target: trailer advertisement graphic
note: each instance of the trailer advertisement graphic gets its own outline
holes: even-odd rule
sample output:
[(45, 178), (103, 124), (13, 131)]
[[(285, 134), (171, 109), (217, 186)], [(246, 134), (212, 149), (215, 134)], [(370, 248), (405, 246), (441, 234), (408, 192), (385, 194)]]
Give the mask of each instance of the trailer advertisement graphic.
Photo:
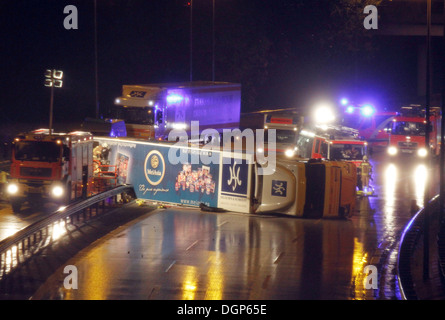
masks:
[[(218, 207), (219, 164), (197, 162), (189, 163), (178, 162), (173, 165), (168, 159), (170, 146), (146, 143), (128, 143), (106, 138), (94, 138), (102, 149), (107, 149), (107, 158), (100, 161), (122, 169), (117, 170), (118, 181), (133, 185), (138, 198), (155, 201), (194, 206), (198, 206), (202, 203), (214, 207)], [(189, 154), (189, 149), (184, 151)]]

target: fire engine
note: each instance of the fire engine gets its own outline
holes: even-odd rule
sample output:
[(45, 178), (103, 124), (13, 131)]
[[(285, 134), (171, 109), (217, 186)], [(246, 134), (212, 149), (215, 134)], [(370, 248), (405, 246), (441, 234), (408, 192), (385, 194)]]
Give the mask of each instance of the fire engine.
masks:
[(341, 126), (332, 126), (326, 129), (330, 137), (328, 159), (335, 161), (344, 161), (353, 163), (357, 169), (357, 180), (358, 194), (362, 193), (365, 188), (367, 193), (372, 194), (374, 189), (368, 185), (364, 185), (362, 179), (362, 174), (361, 169), (368, 156), (368, 142), (362, 139), (358, 130), (352, 128)]
[[(425, 139), (426, 135), (426, 126), (425, 109), (417, 105), (410, 105), (412, 106), (402, 108), (399, 115), (395, 116), (391, 122), (387, 127), (387, 131), (389, 134), (389, 139), (387, 151), (390, 156), (395, 156), (399, 154), (415, 154), (422, 158), (427, 156), (428, 152)], [(430, 117), (431, 129), (429, 133), (429, 145), (433, 154), (437, 155), (439, 153), (438, 136), (440, 129), (440, 110), (437, 108), (431, 108)]]
[(11, 159), (10, 180), (7, 186), (7, 192), (14, 212), (19, 212), (22, 206), (26, 201), (31, 205), (45, 201), (55, 202), (61, 204), (67, 204), (73, 200), (86, 197), (93, 191), (93, 137), (91, 133), (79, 131), (68, 133), (50, 133), (48, 129), (39, 129), (26, 133), (19, 134), (14, 140)]
[(326, 137), (318, 134), (308, 126), (303, 126), (304, 118), (291, 109), (282, 109), (277, 112), (270, 111), (264, 115), (264, 128), (266, 132), (271, 129), (276, 129), (276, 152), (278, 155), (282, 154), (289, 158), (293, 158), (295, 157), (309, 159), (326, 159), (328, 151), (328, 143)]
[(361, 136), (369, 143), (370, 147), (375, 148), (387, 148), (388, 144), (388, 140), (389, 136), (386, 128), (393, 119), (398, 113), (386, 111), (384, 112), (378, 112), (374, 114), (370, 117), (361, 117), (358, 128), (360, 136)]

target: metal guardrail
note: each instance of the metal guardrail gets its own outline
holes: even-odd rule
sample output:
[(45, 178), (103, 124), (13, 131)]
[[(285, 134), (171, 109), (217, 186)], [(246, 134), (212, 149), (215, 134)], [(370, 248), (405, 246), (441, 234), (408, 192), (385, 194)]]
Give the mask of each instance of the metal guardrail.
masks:
[(437, 250), (438, 256), (439, 272), (442, 284), (445, 288), (445, 220), (443, 220), (443, 217), (440, 217), (439, 222), (440, 224), (438, 233), (437, 238)]
[[(412, 277), (411, 262), (411, 258), (416, 245), (421, 237), (422, 233), (424, 217), (427, 209), (423, 208), (416, 213), (416, 214), (409, 222), (402, 233), (397, 260), (397, 269), (399, 289), (403, 300), (417, 300), (418, 298)], [(428, 210), (434, 210), (432, 206), (437, 206), (439, 198), (436, 196), (428, 202)]]
[(126, 193), (134, 194), (134, 190), (132, 185), (123, 185), (93, 196), (85, 200), (74, 203), (60, 209), (49, 216), (28, 226), (0, 242), (0, 281), (20, 264), (23, 263), (34, 254), (43, 249), (59, 236), (63, 228), (67, 229), (69, 224), (73, 225), (75, 222), (82, 223), (95, 218), (104, 213), (109, 209), (116, 208), (117, 200), (118, 195)]

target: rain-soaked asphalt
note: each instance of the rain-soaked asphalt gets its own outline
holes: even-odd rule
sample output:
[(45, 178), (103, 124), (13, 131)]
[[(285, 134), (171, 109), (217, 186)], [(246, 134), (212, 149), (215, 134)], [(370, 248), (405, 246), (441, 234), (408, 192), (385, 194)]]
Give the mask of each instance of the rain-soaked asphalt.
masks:
[[(400, 299), (395, 271), (397, 251), (401, 233), (413, 214), (412, 200), (416, 201), (419, 206), (423, 205), (424, 188), (427, 176), (434, 176), (424, 164), (407, 160), (389, 161), (384, 154), (375, 153), (373, 157), (375, 197), (357, 199), (356, 211), (350, 220), (305, 219), (280, 216), (257, 216), (234, 213), (212, 213), (191, 209), (168, 208), (149, 211), (143, 216), (120, 227), (81, 251), (65, 264), (76, 266), (78, 273), (78, 289), (65, 289), (64, 284), (65, 274), (62, 267), (51, 276), (34, 295), (32, 299), (218, 299), (271, 299)], [(374, 265), (378, 271), (378, 289), (367, 289), (363, 287), (364, 267)], [(124, 209), (131, 210), (135, 203)]]

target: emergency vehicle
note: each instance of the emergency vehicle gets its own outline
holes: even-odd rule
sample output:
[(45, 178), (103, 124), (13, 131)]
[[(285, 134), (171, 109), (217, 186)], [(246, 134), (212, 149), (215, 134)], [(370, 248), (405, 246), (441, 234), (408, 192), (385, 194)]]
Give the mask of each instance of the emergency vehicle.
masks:
[(7, 192), (14, 212), (19, 212), (22, 205), (27, 201), (31, 205), (47, 201), (66, 204), (75, 199), (87, 197), (93, 191), (93, 137), (91, 133), (79, 131), (68, 133), (50, 133), (48, 129), (39, 129), (26, 133), (19, 134), (14, 140), (11, 159), (10, 180), (7, 186)]
[(329, 134), (329, 145), (328, 160), (342, 161), (340, 160), (348, 161), (354, 163), (358, 167), (361, 163), (363, 161), (363, 157), (368, 154), (368, 143), (359, 136), (359, 131), (355, 129), (342, 126), (332, 126), (327, 129), (327, 134)]
[[(341, 126), (331, 126), (325, 129), (330, 137), (328, 159), (334, 161), (346, 161), (354, 164), (357, 172), (357, 185), (358, 189), (356, 193), (361, 194), (365, 193), (370, 196), (373, 192), (373, 188), (369, 186), (369, 176), (367, 172), (366, 179), (362, 175), (366, 172), (362, 172), (364, 165), (370, 166), (369, 162), (367, 162), (368, 156), (368, 142), (362, 139), (358, 130), (352, 128)], [(365, 180), (366, 184), (363, 180)]]
[(389, 135), (387, 129), (388, 124), (392, 121), (393, 117), (398, 115), (398, 113), (394, 111), (376, 111), (370, 105), (368, 107), (370, 111), (364, 113), (363, 108), (355, 108), (349, 105), (344, 112), (342, 122), (344, 126), (350, 127), (356, 129), (361, 137), (368, 142), (370, 148), (386, 148), (388, 145), (388, 139)]
[(362, 117), (358, 127), (359, 135), (365, 139), (368, 143), (371, 148), (386, 148), (388, 145), (388, 141), (389, 135), (387, 129), (388, 124), (392, 121), (395, 116), (397, 116), (397, 112), (391, 112), (378, 112), (369, 117)]
[(297, 158), (312, 159), (326, 159), (328, 154), (328, 142), (326, 137), (318, 134), (313, 130), (306, 128), (303, 124), (303, 118), (297, 112), (288, 110), (284, 112), (272, 112), (264, 114), (264, 127), (267, 135), (267, 130), (274, 129), (276, 130), (276, 150), (277, 155), (284, 155), (288, 158), (299, 157)]
[[(399, 115), (395, 116), (387, 127), (387, 131), (389, 134), (389, 139), (387, 151), (390, 156), (395, 156), (401, 154), (412, 154), (422, 158), (428, 156), (428, 151), (426, 147), (426, 126), (427, 122), (425, 116), (425, 109), (417, 105), (410, 105), (412, 106), (402, 108)], [(429, 145), (434, 155), (440, 154), (439, 153), (438, 135), (440, 134), (440, 112), (439, 108), (431, 108), (430, 117), (431, 129), (429, 133)]]

